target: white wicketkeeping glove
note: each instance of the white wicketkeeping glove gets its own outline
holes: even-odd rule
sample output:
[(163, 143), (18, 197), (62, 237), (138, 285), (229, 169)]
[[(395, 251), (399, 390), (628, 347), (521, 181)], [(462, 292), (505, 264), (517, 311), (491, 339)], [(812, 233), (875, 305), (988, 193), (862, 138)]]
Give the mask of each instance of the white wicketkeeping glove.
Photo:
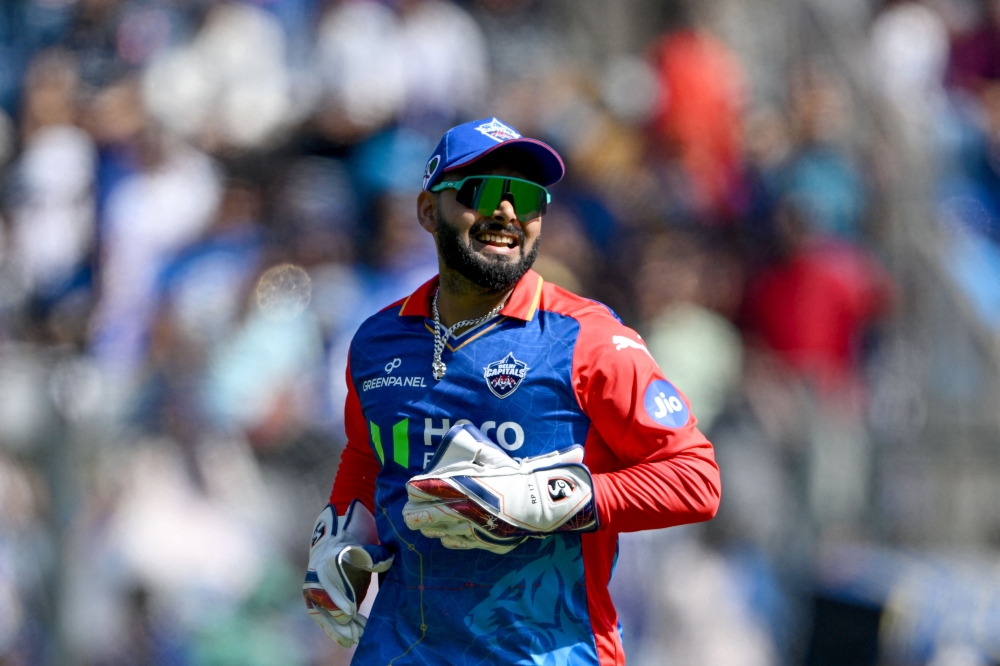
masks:
[(359, 642), (368, 619), (357, 611), (367, 592), (373, 573), (381, 573), (389, 569), (395, 557), (384, 547), (379, 545), (375, 520), (370, 511), (358, 500), (353, 500), (344, 516), (337, 516), (333, 505), (328, 505), (318, 517), (313, 532), (309, 563), (303, 586), (303, 594), (308, 611), (315, 622), (334, 640), (344, 648)]
[(544, 537), (554, 533), (598, 529), (590, 471), (582, 464), (584, 450), (579, 445), (563, 451), (522, 459), (512, 458), (470, 423), (452, 427), (444, 438), (428, 472), (414, 477), (407, 483), (408, 501), (402, 511), (407, 526), (430, 538), (439, 538), (445, 547), (457, 549), (480, 548), (500, 554), (506, 553), (530, 537)]

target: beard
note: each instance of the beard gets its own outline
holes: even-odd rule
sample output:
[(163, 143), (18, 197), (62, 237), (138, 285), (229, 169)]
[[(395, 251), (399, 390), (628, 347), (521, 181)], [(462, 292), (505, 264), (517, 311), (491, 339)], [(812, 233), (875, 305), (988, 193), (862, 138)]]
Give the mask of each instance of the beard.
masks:
[[(502, 223), (494, 220), (484, 220), (472, 226), (466, 238), (462, 237), (456, 227), (448, 222), (439, 214), (438, 219), (438, 249), (444, 264), (478, 286), (491, 291), (504, 291), (510, 288), (531, 268), (538, 254), (540, 237), (536, 237), (531, 249), (525, 254), (525, 233), (517, 226), (506, 226)], [(471, 240), (475, 235), (485, 231), (504, 232), (518, 237), (518, 257), (513, 260), (503, 255), (482, 255), (475, 252), (471, 245)]]

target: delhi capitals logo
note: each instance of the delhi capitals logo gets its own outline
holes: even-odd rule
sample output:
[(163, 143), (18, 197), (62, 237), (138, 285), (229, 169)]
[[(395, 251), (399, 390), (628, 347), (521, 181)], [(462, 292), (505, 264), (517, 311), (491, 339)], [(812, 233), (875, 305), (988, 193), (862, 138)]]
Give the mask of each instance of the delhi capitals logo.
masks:
[(489, 364), (484, 369), (484, 377), (491, 392), (497, 397), (503, 399), (507, 397), (516, 390), (525, 376), (529, 368), (524, 362), (517, 360), (510, 351), (505, 358)]
[(521, 135), (512, 128), (499, 121), (494, 117), (490, 122), (477, 126), (476, 129), (485, 135), (498, 142), (521, 138)]

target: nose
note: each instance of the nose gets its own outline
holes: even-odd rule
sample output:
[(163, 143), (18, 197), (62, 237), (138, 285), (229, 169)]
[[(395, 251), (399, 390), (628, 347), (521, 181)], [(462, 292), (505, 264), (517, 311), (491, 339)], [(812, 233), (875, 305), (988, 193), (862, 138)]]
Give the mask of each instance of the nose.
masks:
[(507, 198), (503, 198), (499, 203), (492, 216), (494, 220), (507, 224), (520, 223), (517, 217), (512, 201)]

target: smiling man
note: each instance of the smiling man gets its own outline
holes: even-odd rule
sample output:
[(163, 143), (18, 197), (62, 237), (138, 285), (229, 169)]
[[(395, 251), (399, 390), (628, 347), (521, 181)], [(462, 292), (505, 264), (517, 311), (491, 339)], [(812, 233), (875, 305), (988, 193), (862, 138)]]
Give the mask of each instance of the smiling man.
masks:
[[(719, 475), (711, 445), (698, 430), (686, 398), (665, 378), (638, 336), (603, 305), (550, 285), (531, 269), (539, 248), (543, 216), (552, 198), (546, 188), (564, 177), (564, 164), (555, 150), (493, 118), (466, 123), (447, 131), (428, 162), (416, 207), (421, 226), (436, 238), (440, 274), (409, 296), (369, 318), (356, 333), (349, 355), (345, 420), (348, 438), (328, 505), (316, 521), (303, 593), (311, 616), (341, 646), (360, 642), (352, 664), (553, 664), (606, 666), (625, 663), (616, 615), (608, 590), (620, 533), (697, 522), (714, 517), (720, 497)], [(369, 619), (357, 612), (374, 572), (381, 585)]]

